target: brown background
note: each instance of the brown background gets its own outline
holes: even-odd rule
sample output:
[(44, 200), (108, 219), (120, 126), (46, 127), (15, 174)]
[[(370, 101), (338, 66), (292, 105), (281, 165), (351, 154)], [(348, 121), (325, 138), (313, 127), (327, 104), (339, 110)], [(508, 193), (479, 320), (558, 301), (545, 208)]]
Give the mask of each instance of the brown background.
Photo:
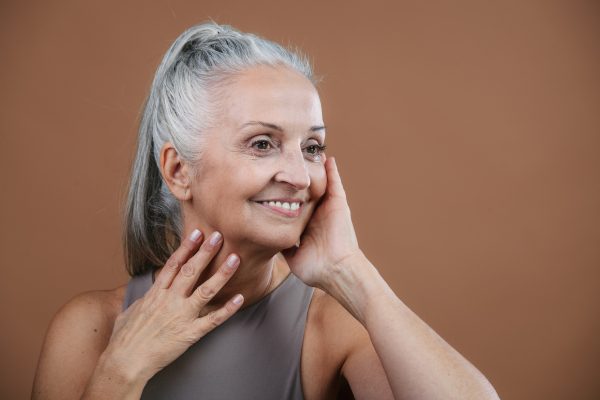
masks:
[(27, 399), (43, 338), (51, 317), (66, 300), (83, 291), (112, 288), (127, 282), (121, 251), (119, 202), (125, 190), (139, 111), (155, 69), (168, 46), (184, 29), (209, 17), (278, 42), (299, 45), (314, 58), (317, 73), (326, 77), (321, 87), (325, 121), (328, 126), (328, 154), (336, 156), (347, 192), (361, 247), (401, 299), (487, 376), (503, 399), (600, 399), (600, 3), (575, 1), (338, 2), (316, 1), (60, 1), (44, 2), (3, 1), (0, 6), (1, 262), (0, 297), (0, 399)]

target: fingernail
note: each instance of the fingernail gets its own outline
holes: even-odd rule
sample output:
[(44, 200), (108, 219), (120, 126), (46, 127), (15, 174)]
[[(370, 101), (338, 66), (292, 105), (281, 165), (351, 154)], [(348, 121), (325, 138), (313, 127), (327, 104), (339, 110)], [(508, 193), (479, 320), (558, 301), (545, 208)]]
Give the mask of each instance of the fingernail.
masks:
[(234, 297), (233, 302), (235, 304), (240, 304), (242, 302), (243, 298), (243, 296), (239, 294)]
[(215, 231), (211, 236), (210, 240), (210, 244), (212, 245), (216, 245), (219, 241), (221, 239), (221, 235), (219, 232)]
[(201, 234), (201, 232), (197, 229), (195, 229), (190, 236), (190, 238), (192, 241), (196, 241), (200, 238)]
[(228, 266), (230, 267), (234, 267), (239, 259), (236, 255), (231, 255), (228, 260), (227, 263)]

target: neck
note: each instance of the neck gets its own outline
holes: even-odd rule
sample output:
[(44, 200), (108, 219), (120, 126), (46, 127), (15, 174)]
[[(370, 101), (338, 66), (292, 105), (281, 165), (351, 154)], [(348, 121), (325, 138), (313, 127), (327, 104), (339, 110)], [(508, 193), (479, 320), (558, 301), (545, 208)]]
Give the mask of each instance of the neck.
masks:
[[(279, 286), (289, 274), (290, 270), (286, 263), (275, 256), (276, 252), (272, 250), (257, 249), (233, 243), (224, 238), (221, 248), (217, 254), (201, 273), (195, 285), (194, 290), (212, 277), (223, 264), (231, 253), (236, 253), (240, 258), (240, 264), (237, 270), (226, 284), (200, 312), (200, 316), (204, 316), (210, 312), (218, 309), (237, 294), (242, 294), (244, 301), (241, 309), (247, 308), (260, 300)], [(205, 241), (210, 237), (212, 231), (203, 230)], [(182, 237), (189, 235), (193, 229), (184, 229)], [(155, 279), (160, 272), (161, 268), (155, 272)]]

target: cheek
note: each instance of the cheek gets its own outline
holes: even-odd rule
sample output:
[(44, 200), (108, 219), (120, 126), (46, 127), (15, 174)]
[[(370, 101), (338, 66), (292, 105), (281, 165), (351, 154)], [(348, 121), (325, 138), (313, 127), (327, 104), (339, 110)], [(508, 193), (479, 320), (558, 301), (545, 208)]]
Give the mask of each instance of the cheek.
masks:
[(268, 186), (273, 176), (272, 169), (267, 165), (258, 165), (255, 163), (245, 163), (240, 161), (239, 163), (232, 164), (227, 171), (225, 179), (229, 181), (232, 188), (233, 189), (231, 193), (234, 198), (243, 201), (245, 201), (255, 196)]
[(200, 193), (200, 197), (211, 204), (209, 212), (214, 212), (220, 210), (229, 211), (243, 207), (246, 201), (261, 191), (269, 182), (272, 176), (270, 169), (263, 166), (258, 166), (251, 163), (244, 162), (245, 160), (237, 158), (232, 158), (229, 162), (212, 165), (204, 170), (204, 177), (198, 181), (198, 190)]

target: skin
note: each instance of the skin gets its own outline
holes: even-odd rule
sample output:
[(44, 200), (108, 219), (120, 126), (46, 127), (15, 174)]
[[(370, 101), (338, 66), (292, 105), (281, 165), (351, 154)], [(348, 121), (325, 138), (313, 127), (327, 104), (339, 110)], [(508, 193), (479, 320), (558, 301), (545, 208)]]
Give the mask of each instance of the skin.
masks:
[[(290, 272), (315, 289), (308, 311), (301, 357), (302, 390), (306, 399), (336, 399), (341, 384), (348, 382), (356, 399), (498, 399), (495, 391), (483, 375), (402, 303), (359, 249), (335, 160), (318, 151), (325, 138), (319, 97), (311, 82), (290, 68), (257, 67), (235, 77), (228, 85), (228, 105), (218, 125), (207, 134), (200, 169), (183, 161), (169, 142), (163, 147), (160, 160), (161, 173), (170, 190), (181, 201), (186, 239), (164, 267), (155, 272), (155, 283), (145, 296), (121, 313), (125, 288), (84, 293), (69, 301), (54, 317), (45, 339), (33, 387), (32, 399), (139, 399), (143, 387), (152, 376), (239, 309), (250, 306), (277, 288)], [(261, 204), (260, 200), (293, 199), (303, 202), (296, 216), (284, 215)], [(194, 230), (199, 229), (201, 236), (192, 241)], [(281, 251), (286, 262), (274, 256)], [(243, 302), (233, 302), (240, 294)]]

